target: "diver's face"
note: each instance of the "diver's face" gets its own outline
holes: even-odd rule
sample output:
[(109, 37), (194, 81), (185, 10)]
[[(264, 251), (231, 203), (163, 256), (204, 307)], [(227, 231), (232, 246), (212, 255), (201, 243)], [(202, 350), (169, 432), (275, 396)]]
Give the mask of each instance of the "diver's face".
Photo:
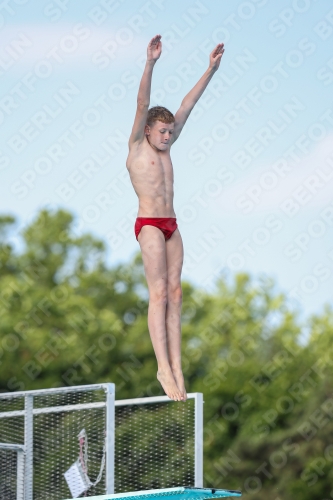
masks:
[(146, 130), (145, 132), (148, 140), (151, 145), (159, 150), (164, 151), (169, 147), (174, 129), (174, 122), (169, 124), (160, 121), (156, 121), (150, 126), (146, 125)]

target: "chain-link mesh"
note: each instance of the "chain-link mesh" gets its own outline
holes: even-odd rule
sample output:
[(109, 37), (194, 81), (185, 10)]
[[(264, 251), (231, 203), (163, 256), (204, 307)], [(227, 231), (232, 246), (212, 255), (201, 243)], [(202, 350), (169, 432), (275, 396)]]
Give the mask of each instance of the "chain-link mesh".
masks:
[[(33, 488), (33, 500), (57, 500), (70, 497), (70, 492), (64, 474), (78, 458), (80, 449), (78, 436), (81, 430), (85, 429), (88, 440), (88, 468), (87, 473), (92, 483), (95, 481), (99, 473), (103, 460), (106, 429), (106, 409), (102, 407), (76, 410), (72, 411), (58, 411), (34, 415), (34, 439), (33, 462), (34, 477)], [(39, 396), (34, 398), (34, 409), (64, 406), (69, 405), (87, 405), (98, 402), (105, 402), (105, 391), (85, 391), (83, 392), (72, 392)], [(89, 488), (87, 496), (101, 495), (105, 493), (105, 467), (101, 479), (97, 485)]]
[[(57, 500), (71, 497), (70, 489), (63, 474), (78, 460), (80, 453), (79, 433), (85, 429), (85, 441), (80, 458), (84, 460), (84, 449), (87, 445), (87, 461), (83, 466), (92, 484), (96, 481), (102, 468), (100, 480), (86, 492), (86, 496), (104, 495), (106, 486), (105, 473), (106, 404), (106, 392), (102, 389), (97, 390), (77, 391), (64, 390), (64, 392), (39, 395), (33, 394), (33, 500)], [(24, 396), (17, 397), (13, 394), (8, 398), (4, 395), (0, 395), (0, 500), (18, 500), (18, 488), (23, 492), (24, 470), (24, 454), (19, 450), (8, 449), (4, 445), (24, 445), (25, 414), (24, 416), (25, 402)], [(100, 407), (96, 408), (88, 406), (97, 403), (101, 403)], [(11, 412), (22, 412), (21, 416)]]
[(17, 500), (17, 453), (12, 450), (8, 450), (0, 449), (0, 499), (7, 500)]
[[(0, 443), (15, 444), (24, 444), (24, 415), (20, 416), (9, 416), (4, 418), (0, 418)], [(0, 403), (0, 413), (2, 414), (6, 412), (16, 412), (24, 410), (24, 397), (22, 396), (8, 398), (1, 396)]]
[(182, 486), (194, 486), (195, 449), (195, 403), (193, 399), (189, 399), (185, 404), (172, 402), (136, 405), (116, 406), (115, 411), (115, 493)]
[[(144, 404), (117, 404), (115, 408), (115, 463), (114, 476), (116, 493), (183, 486), (195, 486), (195, 399), (188, 399), (186, 403), (172, 402), (173, 401)], [(95, 482), (101, 472), (100, 481), (79, 496), (89, 497), (105, 494), (106, 480), (105, 474), (106, 400), (106, 392), (101, 387), (89, 390), (72, 390), (68, 388), (61, 392), (45, 394), (33, 394), (33, 500), (57, 500), (71, 497), (70, 489), (63, 474), (78, 460), (80, 452), (79, 435), (84, 428), (85, 443), (88, 447), (87, 473), (91, 482)], [(0, 500), (16, 500), (24, 497), (17, 492), (23, 491), (24, 471), (24, 457), (21, 449), (7, 449), (4, 445), (24, 445), (25, 415), (24, 396), (12, 396), (0, 395), (0, 449)], [(81, 460), (84, 455), (84, 448), (81, 441)]]
[[(24, 480), (23, 471), (24, 459), (23, 452), (17, 449), (13, 449), (3, 448), (1, 445), (24, 445), (24, 415), (19, 416), (15, 416), (0, 418), (0, 496), (0, 500), (17, 500), (18, 496), (18, 491), (23, 491), (23, 484)], [(0, 417), (7, 412), (19, 412), (24, 410), (24, 397), (19, 397), (7, 398), (3, 397), (0, 401)], [(23, 469), (18, 470), (19, 459)], [(18, 455), (20, 452), (20, 458)]]

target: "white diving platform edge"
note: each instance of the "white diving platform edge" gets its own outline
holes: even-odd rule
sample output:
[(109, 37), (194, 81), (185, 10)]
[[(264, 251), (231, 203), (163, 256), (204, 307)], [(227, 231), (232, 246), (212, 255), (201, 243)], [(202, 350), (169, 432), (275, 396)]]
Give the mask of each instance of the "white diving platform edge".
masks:
[[(216, 498), (239, 497), (242, 495), (241, 491), (236, 490), (232, 490), (209, 488), (183, 487), (176, 487), (172, 488), (149, 490), (112, 494), (99, 496), (87, 497), (87, 499), (92, 500), (146, 500), (153, 499), (156, 497), (163, 497), (163, 500), (180, 500), (180, 496), (185, 500), (206, 500)], [(71, 498), (66, 500), (72, 500)]]

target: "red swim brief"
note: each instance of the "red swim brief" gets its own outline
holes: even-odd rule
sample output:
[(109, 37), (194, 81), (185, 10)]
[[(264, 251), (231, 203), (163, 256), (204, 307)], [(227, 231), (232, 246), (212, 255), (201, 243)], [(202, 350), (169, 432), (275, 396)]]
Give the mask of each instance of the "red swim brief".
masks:
[(154, 218), (137, 217), (134, 229), (137, 240), (141, 229), (145, 225), (151, 225), (156, 227), (162, 231), (166, 240), (170, 239), (173, 233), (177, 228), (178, 226), (176, 222), (176, 218), (160, 218), (152, 217)]

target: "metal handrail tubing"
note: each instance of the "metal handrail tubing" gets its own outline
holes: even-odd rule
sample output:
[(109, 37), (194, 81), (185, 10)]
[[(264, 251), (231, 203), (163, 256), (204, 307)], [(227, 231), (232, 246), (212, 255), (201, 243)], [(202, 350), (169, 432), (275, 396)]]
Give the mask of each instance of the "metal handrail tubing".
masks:
[(48, 389), (43, 389), (23, 391), (12, 392), (6, 393), (0, 393), (0, 399), (7, 399), (19, 397), (23, 397), (28, 395), (37, 396), (47, 395), (61, 393), (76, 392), (80, 392), (94, 390), (102, 390), (100, 389), (106, 390), (110, 386), (114, 386), (114, 383), (105, 383), (103, 384), (94, 384), (78, 386), (60, 387)]
[(5, 450), (22, 451), (24, 452), (25, 450), (25, 446), (20, 444), (12, 443), (0, 443), (0, 450), (5, 449)]
[[(73, 411), (89, 409), (103, 408), (106, 407), (106, 402), (97, 402), (95, 403), (91, 403), (71, 405), (55, 406), (52, 407), (38, 408), (33, 409), (33, 415), (37, 415), (41, 414), (62, 412), (69, 411)], [(0, 418), (6, 418), (24, 416), (25, 414), (25, 410), (20, 410), (18, 411), (0, 412)]]
[[(146, 404), (162, 402), (176, 402), (167, 396), (153, 396), (155, 397), (150, 397), (138, 398), (130, 399), (116, 400), (115, 402), (115, 406), (136, 405), (142, 404)], [(198, 393), (190, 393), (186, 395), (188, 399), (194, 399), (196, 398)]]

